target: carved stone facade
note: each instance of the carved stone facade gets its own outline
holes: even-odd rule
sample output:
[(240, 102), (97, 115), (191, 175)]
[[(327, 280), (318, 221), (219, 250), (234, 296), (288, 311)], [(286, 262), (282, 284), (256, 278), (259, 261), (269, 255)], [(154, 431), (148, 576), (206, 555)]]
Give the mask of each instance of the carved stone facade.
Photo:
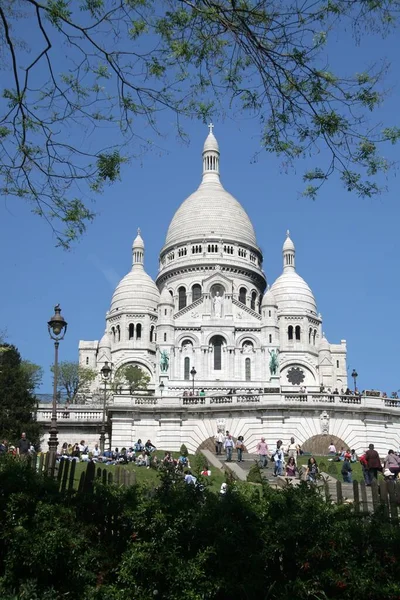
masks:
[[(322, 319), (310, 288), (297, 272), (295, 264), (295, 248), (288, 231), (283, 247), (283, 273), (270, 288), (263, 270), (263, 255), (258, 245), (252, 223), (240, 203), (223, 188), (219, 174), (220, 148), (211, 130), (203, 149), (203, 177), (199, 188), (180, 205), (171, 222), (160, 254), (158, 274), (155, 283), (144, 270), (144, 243), (139, 231), (132, 248), (132, 269), (116, 287), (106, 319), (106, 330), (101, 342), (80, 342), (79, 353), (80, 363), (100, 371), (106, 360), (112, 364), (114, 375), (122, 365), (138, 365), (150, 378), (149, 391), (157, 396), (162, 381), (164, 398), (194, 391), (196, 396), (202, 388), (208, 396), (236, 389), (237, 393), (256, 392), (268, 387), (297, 391), (304, 387), (310, 392), (319, 390), (321, 386), (339, 391), (347, 388), (346, 343), (329, 344), (322, 332)], [(99, 379), (93, 385), (93, 389), (99, 388)], [(271, 368), (272, 354), (276, 361)]]

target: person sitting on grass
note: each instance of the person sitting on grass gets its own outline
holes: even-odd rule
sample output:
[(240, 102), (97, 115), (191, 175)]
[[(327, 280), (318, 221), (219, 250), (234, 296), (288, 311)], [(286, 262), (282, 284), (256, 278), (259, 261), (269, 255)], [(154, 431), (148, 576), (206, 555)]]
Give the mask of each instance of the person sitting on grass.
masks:
[(211, 469), (210, 471), (208, 465), (204, 465), (202, 472), (201, 470), (201, 475), (204, 476), (211, 476)]
[(319, 472), (318, 466), (316, 461), (314, 457), (312, 455), (308, 460), (306, 476), (307, 476), (307, 481), (311, 482), (312, 483), (316, 483), (316, 482)]
[(156, 446), (152, 444), (152, 443), (149, 438), (144, 447), (146, 451), (150, 453), (155, 451), (156, 450)]
[(298, 471), (294, 456), (290, 456), (288, 462), (286, 466), (286, 476), (289, 477), (295, 477)]
[(191, 484), (196, 485), (197, 481), (196, 477), (193, 476), (190, 470), (186, 472), (185, 475), (184, 479), (187, 484)]
[(341, 470), (341, 473), (343, 478), (343, 482), (348, 483), (352, 483), (352, 468), (349, 459), (346, 454)]
[(148, 453), (147, 454), (145, 450), (144, 449), (138, 457), (136, 461), (137, 466), (145, 466), (148, 468), (150, 468), (150, 457)]

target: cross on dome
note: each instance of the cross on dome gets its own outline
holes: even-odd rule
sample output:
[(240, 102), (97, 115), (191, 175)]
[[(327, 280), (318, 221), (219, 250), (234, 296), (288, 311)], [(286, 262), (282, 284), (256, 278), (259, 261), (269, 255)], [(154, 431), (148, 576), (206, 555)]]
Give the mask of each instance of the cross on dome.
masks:
[(212, 122), (210, 122), (208, 126), (209, 130), (209, 133), (212, 134), (213, 134), (213, 132), (214, 126)]

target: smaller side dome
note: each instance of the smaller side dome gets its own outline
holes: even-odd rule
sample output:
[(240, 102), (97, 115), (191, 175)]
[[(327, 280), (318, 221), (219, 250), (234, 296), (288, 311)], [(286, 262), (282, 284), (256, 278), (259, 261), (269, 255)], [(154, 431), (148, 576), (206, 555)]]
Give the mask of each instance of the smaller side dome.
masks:
[(318, 352), (321, 352), (326, 351), (330, 352), (330, 345), (325, 336), (325, 333), (323, 333), (321, 341), (318, 348)]
[(99, 343), (98, 349), (101, 350), (111, 350), (111, 342), (107, 332), (107, 329), (104, 334)]
[(276, 306), (277, 304), (275, 296), (273, 292), (272, 291), (270, 286), (268, 286), (266, 291), (263, 297), (262, 303), (262, 307), (267, 306)]
[(162, 305), (174, 305), (174, 302), (172, 296), (165, 286), (161, 293), (159, 304)]

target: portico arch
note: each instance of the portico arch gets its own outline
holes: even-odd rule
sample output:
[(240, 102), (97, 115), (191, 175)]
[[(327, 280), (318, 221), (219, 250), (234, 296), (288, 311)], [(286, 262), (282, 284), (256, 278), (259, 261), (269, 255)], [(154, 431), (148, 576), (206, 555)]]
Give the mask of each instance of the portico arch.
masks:
[(319, 434), (311, 437), (305, 441), (302, 445), (302, 450), (305, 452), (310, 453), (317, 456), (321, 456), (328, 455), (328, 448), (331, 443), (335, 445), (337, 452), (343, 447), (346, 449), (350, 446), (342, 439), (336, 436), (323, 434)]

